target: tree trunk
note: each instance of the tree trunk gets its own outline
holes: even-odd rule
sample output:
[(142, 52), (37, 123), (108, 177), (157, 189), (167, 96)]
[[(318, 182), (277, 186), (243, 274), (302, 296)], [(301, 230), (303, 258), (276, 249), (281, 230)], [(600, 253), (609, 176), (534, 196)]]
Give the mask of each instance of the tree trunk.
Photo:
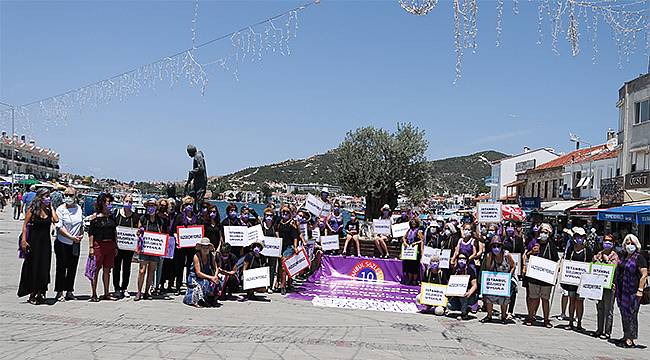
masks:
[(397, 206), (397, 199), (398, 197), (396, 189), (392, 189), (390, 190), (377, 193), (366, 192), (366, 204), (365, 215), (366, 221), (370, 221), (373, 219), (378, 218), (381, 214), (381, 208), (384, 204), (388, 204), (393, 211)]

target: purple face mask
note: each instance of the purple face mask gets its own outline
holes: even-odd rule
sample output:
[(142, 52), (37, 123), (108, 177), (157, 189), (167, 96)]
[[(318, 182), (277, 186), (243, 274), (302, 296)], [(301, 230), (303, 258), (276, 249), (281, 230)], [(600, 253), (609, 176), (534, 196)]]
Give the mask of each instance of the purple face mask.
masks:
[(156, 212), (156, 207), (154, 206), (148, 206), (147, 209), (147, 213), (150, 215), (154, 215)]
[(206, 208), (202, 208), (201, 212), (202, 214), (206, 214), (208, 211), (208, 209)]
[(282, 219), (284, 220), (288, 220), (290, 216), (289, 217), (289, 213), (282, 213)]
[(515, 231), (514, 228), (510, 227), (506, 228), (506, 232), (508, 236), (509, 234), (509, 236), (513, 235)]
[(497, 255), (497, 254), (501, 253), (501, 248), (497, 246), (493, 247), (492, 250), (493, 254)]
[(215, 212), (210, 212), (209, 216), (211, 219), (215, 219), (217, 217), (217, 213)]
[(184, 211), (186, 214), (191, 212), (192, 211), (192, 207), (191, 205), (187, 205), (186, 207), (185, 205)]
[(253, 251), (256, 255), (260, 253), (261, 252), (261, 248), (257, 247), (256, 246), (253, 250)]
[(249, 215), (247, 214), (241, 214), (240, 217), (242, 221), (247, 221), (249, 217)]
[(233, 219), (236, 218), (237, 214), (235, 211), (230, 211), (228, 215), (229, 217), (229, 218)]
[(614, 244), (613, 243), (609, 241), (605, 241), (603, 244), (603, 248), (607, 250), (611, 250), (614, 246)]
[(273, 216), (271, 215), (267, 215), (266, 214), (265, 219), (267, 222), (271, 222), (273, 220)]
[(407, 217), (407, 213), (406, 212), (402, 212), (401, 215), (402, 218), (406, 218)]
[(50, 206), (51, 202), (51, 201), (50, 197), (46, 197), (42, 199), (42, 204), (45, 206)]
[(132, 203), (127, 203), (129, 202), (125, 203), (124, 202), (123, 208), (129, 210), (133, 209), (132, 208)]
[(106, 206), (106, 209), (109, 213), (112, 209), (112, 203), (108, 203)]
[(574, 240), (576, 244), (583, 244), (584, 242), (584, 238), (582, 237), (576, 237)]
[(435, 271), (438, 270), (439, 266), (439, 263), (435, 262), (431, 262), (429, 266), (430, 269)]

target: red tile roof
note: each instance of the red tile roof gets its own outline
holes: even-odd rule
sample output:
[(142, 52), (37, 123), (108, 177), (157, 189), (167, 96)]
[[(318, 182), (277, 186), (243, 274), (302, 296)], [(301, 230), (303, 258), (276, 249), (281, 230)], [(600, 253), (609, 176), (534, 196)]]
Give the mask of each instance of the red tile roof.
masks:
[(618, 155), (618, 149), (609, 150), (606, 144), (586, 148), (578, 149), (550, 161), (537, 166), (534, 171), (549, 169), (560, 167), (573, 163), (580, 163), (588, 161), (594, 161), (617, 157)]

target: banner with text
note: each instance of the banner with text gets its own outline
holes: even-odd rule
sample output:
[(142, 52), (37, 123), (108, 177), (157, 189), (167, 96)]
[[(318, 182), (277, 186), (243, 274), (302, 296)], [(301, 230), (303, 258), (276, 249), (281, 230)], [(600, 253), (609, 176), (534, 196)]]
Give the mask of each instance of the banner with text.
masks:
[(285, 270), (289, 276), (289, 277), (293, 278), (302, 271), (310, 267), (310, 263), (309, 258), (305, 250), (303, 249), (298, 252), (298, 253), (291, 256), (283, 260), (283, 265)]
[(490, 295), (497, 296), (510, 297), (511, 277), (511, 273), (499, 272), (481, 271), (481, 293), (484, 295)]
[(555, 285), (555, 283), (557, 272), (557, 262), (533, 255), (528, 260), (526, 272), (526, 276), (546, 283), (550, 285)]
[(613, 284), (614, 276), (616, 268), (616, 264), (592, 263), (591, 262), (590, 273), (596, 275), (597, 275), (602, 277), (604, 284), (604, 289), (611, 289)]
[(276, 258), (281, 256), (282, 238), (270, 237), (264, 237), (264, 247), (260, 254), (269, 257), (276, 257)]
[(391, 234), (391, 220), (389, 219), (373, 219), (373, 231), (375, 235), (385, 235), (390, 236)]
[(420, 299), (420, 303), (424, 305), (437, 306), (441, 306), (446, 307), (448, 299), (445, 294), (446, 294), (447, 286), (445, 285), (426, 283), (421, 283)]
[(321, 236), (321, 246), (324, 251), (340, 250), (339, 249), (339, 236), (337, 235), (331, 235), (327, 236)]
[(494, 203), (480, 203), (477, 205), (478, 221), (480, 223), (498, 223), (502, 221), (502, 207), (501, 209), (502, 204), (498, 202)]
[(581, 276), (584, 273), (589, 273), (591, 264), (586, 262), (573, 261), (569, 260), (563, 260), (561, 267), (562, 268), (560, 280), (560, 284), (574, 285), (576, 286), (580, 284)]
[(270, 286), (270, 270), (268, 266), (259, 268), (244, 270), (243, 273), (243, 289), (246, 290), (253, 289), (266, 288)]
[(137, 247), (138, 239), (138, 234), (137, 236), (138, 228), (132, 228), (119, 226), (116, 228), (117, 236), (117, 246), (119, 250), (135, 251)]
[(448, 297), (463, 297), (467, 291), (468, 286), (470, 278), (470, 275), (451, 275), (448, 282), (447, 286), (446, 295)]
[(402, 237), (406, 234), (409, 229), (410, 226), (408, 222), (404, 222), (404, 223), (393, 224), (391, 227), (392, 231), (392, 237), (398, 238)]
[(145, 255), (158, 256), (163, 256), (166, 254), (169, 235), (160, 233), (152, 232), (147, 232), (145, 231), (143, 235), (143, 243), (141, 253)]
[(203, 225), (192, 225), (190, 226), (179, 226), (177, 232), (177, 237), (180, 248), (186, 248), (195, 247), (197, 243), (204, 237), (204, 229)]

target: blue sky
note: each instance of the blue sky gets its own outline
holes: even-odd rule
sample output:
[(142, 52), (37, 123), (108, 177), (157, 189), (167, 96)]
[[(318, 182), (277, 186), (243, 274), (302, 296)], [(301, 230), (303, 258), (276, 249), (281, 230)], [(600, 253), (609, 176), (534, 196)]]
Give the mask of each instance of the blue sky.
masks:
[[(607, 127), (617, 128), (617, 92), (623, 83), (647, 71), (648, 60), (641, 51), (619, 70), (615, 45), (606, 28), (601, 26), (597, 64), (592, 63), (591, 44), (584, 38), (581, 54), (573, 58), (562, 35), (559, 56), (551, 51), (548, 23), (543, 45), (537, 45), (537, 7), (524, 0), (516, 17), (507, 3), (504, 13), (501, 47), (495, 47), (496, 9), (493, 1), (479, 3), (479, 45), (477, 53), (464, 56), (462, 80), (454, 86), (453, 18), (451, 3), (443, 0), (427, 17), (415, 17), (404, 12), (396, 1), (325, 1), (300, 13), (300, 29), (289, 56), (268, 56), (260, 63), (242, 65), (238, 81), (226, 72), (212, 72), (205, 97), (198, 90), (181, 84), (171, 90), (165, 87), (72, 115), (65, 126), (45, 126), (35, 119), (33, 135), (39, 144), (59, 150), (64, 170), (120, 179), (184, 179), (191, 163), (184, 150), (189, 141), (205, 152), (209, 175), (224, 174), (238, 169), (321, 153), (337, 146), (348, 130), (367, 125), (394, 129), (397, 122), (411, 122), (425, 129), (430, 143), (428, 157), (434, 159), (491, 149), (516, 154), (525, 146), (571, 150), (568, 133), (573, 131), (590, 143), (604, 142)], [(22, 104), (100, 80), (190, 47), (193, 2), (4, 2), (0, 2), (0, 101)], [(301, 4), (294, 1), (199, 2), (198, 39), (199, 43)], [(207, 61), (226, 49), (227, 41), (199, 54), (199, 61)]]

